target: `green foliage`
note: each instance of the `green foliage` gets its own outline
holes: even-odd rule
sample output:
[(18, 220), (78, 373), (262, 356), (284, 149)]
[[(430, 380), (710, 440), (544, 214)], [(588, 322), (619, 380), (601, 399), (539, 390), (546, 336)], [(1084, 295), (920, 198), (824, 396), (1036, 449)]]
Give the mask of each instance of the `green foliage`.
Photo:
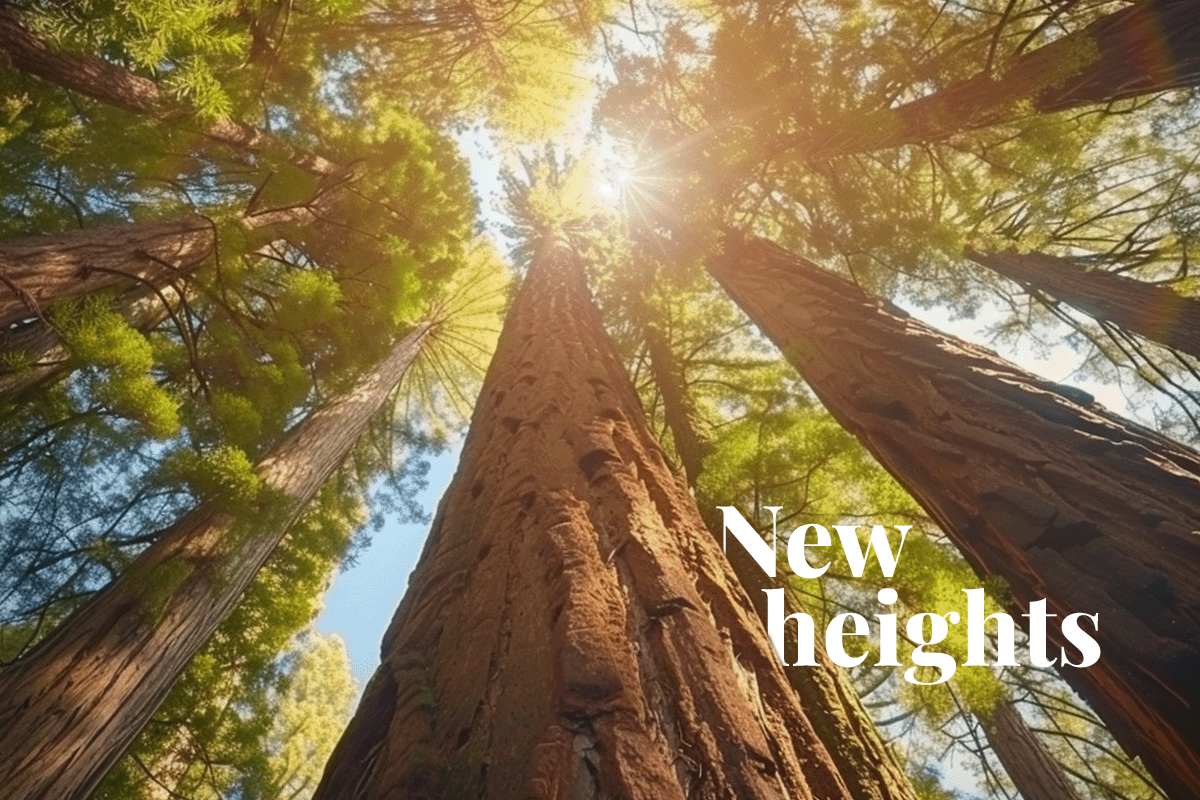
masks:
[(91, 366), (88, 376), (88, 389), (96, 398), (112, 407), (115, 412), (141, 422), (150, 435), (163, 439), (176, 433), (179, 425), (174, 398), (157, 385), (150, 373), (154, 362), (152, 349), (144, 337), (129, 325), (121, 315), (110, 309), (106, 297), (93, 295), (74, 302), (60, 304), (54, 311), (55, 326), (76, 359)]
[(218, 501), (229, 508), (245, 508), (258, 496), (261, 486), (252, 462), (242, 450), (231, 446), (220, 446), (202, 453), (177, 451), (164, 462), (160, 479), (168, 481), (181, 481), (187, 484), (191, 492), (200, 498)]

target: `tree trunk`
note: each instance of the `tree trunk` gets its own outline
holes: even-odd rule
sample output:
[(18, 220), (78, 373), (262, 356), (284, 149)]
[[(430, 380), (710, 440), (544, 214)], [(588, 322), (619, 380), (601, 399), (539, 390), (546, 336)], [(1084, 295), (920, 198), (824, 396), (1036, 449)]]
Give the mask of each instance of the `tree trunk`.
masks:
[[(216, 231), (210, 221), (197, 217), (174, 221), (105, 226), (55, 235), (36, 236), (0, 243), (0, 353), (22, 353), (22, 367), (5, 372), (0, 365), (0, 402), (11, 401), (27, 390), (64, 374), (69, 368), (69, 353), (45, 313), (57, 302), (107, 289), (121, 289), (115, 303), (131, 326), (145, 331), (163, 320), (184, 289), (180, 284), (210, 258), (216, 244)], [(243, 231), (263, 236), (291, 227), (318, 223), (342, 195), (353, 176), (346, 176), (346, 181), (323, 189), (306, 203), (245, 214), (236, 221)]]
[(967, 258), (1003, 276), (1069, 305), (1099, 321), (1111, 322), (1126, 331), (1200, 358), (1200, 301), (1177, 294), (1168, 286), (1144, 282), (1101, 270), (1086, 271), (1072, 260), (1040, 253), (983, 253), (967, 249)]
[(697, 431), (695, 426), (696, 412), (687, 389), (686, 378), (666, 336), (656, 323), (646, 322), (642, 328), (647, 347), (651, 372), (662, 398), (665, 421), (672, 434), (674, 445), (689, 482), (694, 483), (702, 470), (704, 458), (711, 452), (711, 444)]
[[(42, 39), (25, 27), (15, 11), (0, 4), (0, 57), (13, 67), (70, 90), (132, 113), (146, 115), (169, 121), (173, 116), (156, 83), (121, 66), (97, 57), (56, 52)], [(238, 149), (273, 153), (299, 168), (317, 176), (336, 176), (342, 171), (340, 166), (318, 155), (293, 146), (269, 133), (234, 120), (219, 120), (198, 131), (209, 139)]]
[(197, 217), (173, 221), (104, 226), (61, 234), (36, 236), (0, 243), (0, 329), (11, 337), (42, 319), (44, 310), (65, 299), (86, 295), (110, 288), (162, 287), (192, 272), (212, 255), (216, 239), (213, 223)]
[[(889, 800), (912, 797), (911, 787), (892, 751), (887, 748), (872, 717), (867, 713), (842, 670), (830, 661), (821, 640), (813, 642), (818, 667), (783, 665), (788, 682), (827, 751), (837, 754), (838, 770), (853, 800)], [(712, 446), (694, 429), (695, 412), (686, 388), (682, 370), (666, 335), (653, 322), (643, 326), (655, 380), (663, 397), (665, 420), (680, 451), (679, 441), (693, 443), (688, 452), (699, 453), (689, 458), (681, 454), (687, 478), (694, 489), (703, 469), (703, 457)], [(804, 611), (798, 592), (787, 581), (769, 578), (744, 548), (735, 546), (725, 553), (741, 587), (750, 598), (761, 627), (767, 624), (767, 589), (785, 588), (785, 615)], [(716, 507), (702, 508), (701, 516), (715, 541), (720, 541), (723, 522)], [(795, 653), (797, 627), (789, 625), (784, 628), (784, 652)]]
[(541, 244), (511, 310), (480, 396), (457, 474), (442, 502), (420, 562), (381, 646), (383, 663), (370, 681), (356, 715), (331, 758), (315, 798), (361, 800), (451, 798), (622, 798), (626, 800), (681, 800), (685, 798), (849, 798), (834, 754), (825, 750), (785, 681), (776, 657), (682, 481), (670, 472), (647, 427), (633, 387), (605, 335), (577, 259), (566, 244), (555, 239)]
[[(19, 404), (23, 399), (70, 373), (74, 366), (69, 348), (63, 343), (55, 329), (38, 318), (29, 318), (0, 336), (0, 353), (21, 355), (21, 367), (8, 371), (0, 366), (0, 404), (14, 403)], [(184, 294), (173, 285), (152, 286), (138, 285), (129, 288), (114, 299), (113, 306), (132, 328), (144, 332), (154, 328), (180, 307)]]
[(141, 729), (192, 657), (220, 623), (310, 499), (340, 463), (419, 352), (433, 325), (426, 321), (398, 342), (385, 361), (348, 391), (309, 416), (261, 461), (257, 468), (267, 498), (256, 512), (236, 517), (216, 501), (205, 501), (165, 531), (110, 586), (90, 600), (31, 652), (0, 672), (0, 782), (8, 800), (84, 800)]
[(997, 78), (985, 72), (903, 105), (821, 127), (794, 141), (808, 159), (819, 160), (911, 144), (941, 141), (963, 131), (1014, 120), (1031, 110), (1052, 113), (1200, 84), (1200, 4), (1193, 0), (1142, 0), (1017, 58)]
[[(1128, 751), (1141, 757), (1156, 780), (1176, 798), (1200, 796), (1200, 683), (1200, 580), (1200, 537), (1193, 530), (1200, 519), (1200, 454), (1107, 412), (1073, 391), (1024, 372), (988, 351), (938, 333), (888, 304), (867, 298), (857, 287), (765, 241), (730, 241), (724, 255), (710, 263), (711, 272), (793, 363), (833, 415), (864, 444), (944, 529), (979, 573), (1002, 575), (1008, 581), (1012, 602), (1026, 612), (1030, 603), (1046, 597), (1050, 614), (1098, 613), (1101, 658), (1087, 669), (1058, 666), (1065, 679), (1084, 696)], [(1067, 643), (1051, 617), (1048, 629), (1051, 659)]]
[[(904, 780), (902, 771), (881, 737), (872, 716), (866, 711), (842, 670), (831, 663), (821, 641), (814, 642), (814, 652), (820, 664), (817, 668), (784, 665), (785, 674), (827, 749), (840, 754), (841, 773), (854, 800), (883, 800), (892, 796), (892, 788)], [(992, 713), (980, 719), (988, 742), (1024, 800), (1080, 800), (1068, 778), (1007, 699), (1003, 699)], [(726, 553), (734, 571), (751, 600), (764, 627), (767, 623), (767, 604), (763, 589), (785, 587), (785, 615), (805, 611), (800, 595), (788, 581), (769, 579), (745, 549), (736, 547)], [(667, 389), (662, 387), (663, 380), (680, 373), (669, 342), (659, 329), (646, 327), (653, 373), (666, 402)], [(700, 441), (693, 427), (692, 414), (668, 413), (665, 419), (675, 441)], [(715, 509), (705, 509), (701, 513), (710, 531), (719, 538), (723, 523)], [(784, 628), (785, 652), (795, 652), (796, 628), (790, 625)], [(681, 380), (670, 391), (688, 399)], [(700, 469), (687, 475), (694, 489)], [(662, 362), (664, 377), (660, 377), (655, 362)], [(691, 410), (691, 403), (675, 404)]]
[(1024, 800), (1080, 800), (1078, 793), (1058, 764), (1045, 749), (1035, 733), (1029, 729), (1020, 713), (1008, 699), (1001, 699), (992, 713), (980, 718), (988, 743)]

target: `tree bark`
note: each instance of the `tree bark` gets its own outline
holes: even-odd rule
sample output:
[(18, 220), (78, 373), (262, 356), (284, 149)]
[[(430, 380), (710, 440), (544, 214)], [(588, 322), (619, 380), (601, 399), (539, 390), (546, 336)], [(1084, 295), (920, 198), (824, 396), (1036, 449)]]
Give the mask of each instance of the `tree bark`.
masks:
[(1069, 305), (1099, 321), (1110, 322), (1126, 331), (1200, 358), (1200, 301), (1180, 295), (1167, 286), (1145, 282), (1101, 270), (1087, 271), (1070, 259), (1039, 253), (983, 253), (967, 249), (967, 258), (1007, 278)]
[[(905, 779), (891, 751), (885, 746), (872, 716), (866, 711), (842, 670), (831, 663), (820, 640), (813, 648), (820, 665), (816, 668), (784, 665), (785, 675), (826, 747), (839, 754), (841, 773), (854, 800), (886, 800)], [(1003, 699), (992, 713), (981, 717), (985, 737), (1024, 800), (1080, 800), (1072, 784), (1009, 700)], [(805, 611), (799, 594), (788, 581), (773, 580), (765, 574), (745, 549), (736, 547), (726, 553), (743, 589), (747, 592), (764, 627), (768, 621), (765, 589), (785, 587), (785, 615)], [(668, 390), (661, 385), (680, 372), (667, 339), (658, 328), (646, 328), (653, 372), (666, 402)], [(692, 425), (692, 414), (666, 413), (666, 423), (676, 441), (700, 441)], [(702, 515), (710, 531), (719, 538), (723, 523), (714, 509), (704, 509)], [(784, 628), (785, 652), (795, 652), (796, 628), (790, 625)], [(670, 391), (688, 399), (682, 380), (676, 381)], [(694, 490), (702, 462), (698, 462), (696, 472), (686, 472)], [(676, 402), (676, 406), (691, 410), (691, 404)], [(656, 362), (663, 364), (661, 378)]]
[(91, 294), (109, 288), (163, 287), (191, 273), (211, 256), (217, 238), (211, 221), (195, 217), (171, 221), (104, 226), (61, 234), (29, 237), (0, 243), (0, 319), (0, 330), (11, 336), (43, 319), (45, 310), (65, 299)]
[(819, 161), (910, 144), (942, 141), (960, 132), (1013, 120), (1031, 112), (1061, 111), (1197, 85), (1200, 81), (1200, 4), (1194, 0), (1142, 0), (1017, 58), (997, 78), (985, 72), (903, 105), (824, 126), (798, 136), (792, 144), (801, 147), (806, 158)]
[[(0, 61), (62, 87), (132, 113), (173, 122), (175, 117), (154, 81), (132, 72), (117, 64), (92, 56), (56, 52), (43, 40), (23, 25), (18, 14), (10, 8), (0, 5)], [(296, 167), (318, 176), (335, 176), (343, 172), (340, 166), (319, 155), (294, 146), (269, 133), (244, 123), (227, 119), (214, 122), (198, 130), (207, 138), (234, 148), (276, 154)]]
[[(886, 746), (871, 715), (866, 711), (842, 670), (830, 661), (821, 640), (814, 642), (814, 651), (819, 664), (815, 667), (783, 665), (785, 676), (826, 750), (836, 754), (837, 768), (853, 800), (893, 800), (912, 797), (912, 788), (891, 750)], [(653, 375), (663, 397), (666, 423), (679, 450), (688, 482), (694, 488), (703, 469), (703, 458), (712, 446), (694, 429), (695, 414), (679, 364), (667, 336), (653, 322), (643, 325)], [(785, 580), (773, 579), (766, 575), (745, 549), (736, 546), (725, 552), (739, 583), (750, 599), (763, 630), (767, 622), (767, 599), (764, 589), (785, 588), (785, 615), (805, 611), (797, 591)], [(720, 541), (723, 522), (715, 506), (701, 509), (701, 516), (714, 541)], [(788, 625), (784, 633), (785, 653), (796, 652), (796, 627)], [(686, 449), (679, 442), (691, 443)]]
[[(108, 289), (120, 290), (115, 303), (132, 326), (145, 331), (166, 318), (174, 298), (178, 299), (186, 289), (181, 285), (213, 255), (217, 239), (212, 221), (198, 217), (172, 221), (105, 226), (61, 234), (30, 237), (0, 243), (0, 352), (22, 352), (24, 367), (6, 372), (0, 366), (0, 402), (13, 400), (28, 389), (63, 375), (69, 368), (69, 352), (59, 338), (46, 312), (58, 302)], [(247, 213), (236, 221), (243, 231), (262, 235), (320, 222), (337, 201), (354, 176), (347, 176), (345, 181), (323, 189), (305, 203)]]
[(0, 783), (8, 800), (84, 800), (141, 729), (189, 661), (223, 619), (307, 503), (340, 463), (418, 354), (433, 325), (425, 321), (400, 340), (380, 366), (296, 427), (256, 467), (267, 498), (255, 513), (236, 516), (215, 500), (203, 502), (164, 532), (112, 584), (89, 601), (24, 657), (0, 672)]
[(1057, 763), (1045, 749), (1035, 733), (1029, 729), (1020, 713), (1008, 699), (1001, 699), (991, 714), (981, 717), (985, 735), (990, 746), (1024, 800), (1080, 800), (1078, 792)]
[[(1200, 455), (1167, 438), (1116, 417), (1070, 389), (1021, 371), (989, 351), (945, 336), (814, 265), (764, 241), (729, 238), (724, 255), (710, 262), (710, 271), (785, 354), (832, 413), (924, 507), (980, 573), (1001, 575), (1008, 581), (1011, 602), (1026, 612), (1031, 602), (1045, 598), (1052, 614), (1098, 613), (1101, 659), (1085, 670), (1058, 665), (1062, 675), (1090, 703), (1128, 752), (1140, 756), (1156, 780), (1176, 799), (1200, 796), (1200, 686), (1194, 681), (1200, 665), (1200, 536), (1193, 529), (1200, 518)], [(1047, 626), (1053, 659), (1067, 643), (1053, 617)]]
[(702, 471), (704, 458), (711, 452), (711, 444), (695, 429), (696, 411), (687, 390), (686, 378), (666, 336), (656, 323), (646, 322), (642, 328), (647, 347), (651, 372), (661, 394), (665, 420), (674, 440), (675, 448), (689, 481), (693, 484)]
[(542, 242), (506, 322), (475, 411), (457, 474), (443, 499), (410, 586), (381, 644), (383, 662), (368, 685), (359, 709), (331, 758), (315, 798), (358, 800), (452, 798), (623, 798), (627, 800), (681, 800), (685, 798), (849, 798), (834, 755), (825, 749), (787, 686), (775, 655), (728, 566), (703, 524), (684, 483), (671, 472), (647, 428), (636, 394), (603, 331), (576, 257), (561, 240)]

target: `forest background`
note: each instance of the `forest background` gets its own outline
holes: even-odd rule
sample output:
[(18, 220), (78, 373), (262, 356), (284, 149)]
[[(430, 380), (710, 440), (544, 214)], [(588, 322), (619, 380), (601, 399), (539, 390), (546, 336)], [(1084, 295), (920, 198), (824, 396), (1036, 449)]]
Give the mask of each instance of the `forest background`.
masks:
[[(45, 653), (82, 644), (62, 621), (121, 610), (110, 599), (136, 593), (152, 626), (194, 615), (191, 650), (151, 639), (142, 649), (185, 673), (128, 704), (154, 713), (130, 750), (114, 739), (98, 797), (309, 797), (355, 700), (344, 651), (307, 628), (339, 563), (371, 559), (362, 531), (395, 538), (389, 519), (426, 519), (433, 508), (415, 492), (430, 454), (464, 428), (513, 288), (544, 240), (562, 235), (586, 263), (607, 330), (638, 389), (651, 427), (705, 514), (734, 502), (765, 527), (773, 504), (794, 519), (918, 524), (898, 590), (908, 610), (962, 609), (958, 589), (977, 586), (934, 491), (872, 446), (916, 502), (864, 450), (901, 429), (923, 442), (919, 419), (879, 388), (838, 395), (814, 350), (778, 330), (719, 261), (746, 252), (765, 263), (799, 254), (868, 295), (1028, 365), (1016, 400), (1055, 424), (1097, 436), (1096, 401), (1145, 425), (1120, 427), (1124, 437), (1186, 469), (1198, 435), (1194, 279), (1196, 15), (1190, 2), (930, 4), (903, 2), (617, 4), (591, 3), (164, 3), (0, 4), (0, 49), (3, 53), (3, 373), (2, 648), (9, 699), (28, 681), (49, 680)], [(964, 670), (950, 687), (911, 688), (869, 662), (848, 676), (911, 779), (914, 796), (944, 797), (965, 784), (943, 781), (944, 763), (972, 775), (981, 796), (1182, 797), (1169, 756), (1147, 767), (1122, 751), (1102, 722), (1052, 670), (1012, 666)], [(1166, 666), (1137, 651), (1127, 657), (1178, 690), (1195, 648), (1196, 607), (1167, 568), (1119, 555), (1100, 567), (1115, 576), (1101, 617), (1139, 620), (1183, 654)], [(841, 566), (821, 586), (793, 585), (797, 603), (826, 618), (853, 608), (872, 615), (875, 585), (856, 586)], [(1055, 553), (1089, 544), (1095, 514), (1046, 528)], [(1112, 470), (1189, 500), (1172, 476), (1116, 460)], [(1136, 518), (1168, 537), (1197, 517), (1185, 510)], [(407, 567), (387, 563), (393, 598), (354, 600), (390, 615)], [(1003, 569), (983, 581), (997, 599), (1021, 595)], [(840, 344), (871, 335), (849, 324), (817, 338)], [(705, 274), (706, 265), (753, 318), (752, 323)], [(811, 389), (755, 327), (759, 324), (804, 374)], [(902, 359), (877, 376), (885, 385), (908, 370)], [(985, 412), (1018, 426), (1016, 411), (1002, 404)], [(1152, 609), (1124, 598), (1128, 588), (1156, 598)], [(1150, 758), (1136, 736), (1117, 732), (1123, 744)], [(1012, 747), (1040, 770), (1013, 769)], [(763, 256), (752, 236), (788, 249)]]

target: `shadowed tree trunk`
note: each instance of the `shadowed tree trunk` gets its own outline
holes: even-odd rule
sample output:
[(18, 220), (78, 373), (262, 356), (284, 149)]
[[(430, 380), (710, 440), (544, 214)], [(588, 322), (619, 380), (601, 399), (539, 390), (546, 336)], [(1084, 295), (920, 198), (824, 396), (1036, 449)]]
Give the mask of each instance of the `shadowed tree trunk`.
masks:
[(443, 499), (410, 586), (382, 642), (382, 661), (315, 794), (321, 800), (447, 798), (622, 798), (626, 800), (682, 800), (686, 798), (850, 798), (837, 767), (840, 756), (825, 749), (784, 678), (776, 656), (716, 544), (705, 529), (685, 484), (670, 471), (645, 424), (636, 394), (604, 333), (575, 255), (564, 242), (542, 241), (506, 322), (475, 411), (457, 474)]
[[(823, 744), (836, 758), (839, 772), (854, 800), (887, 800), (911, 797), (911, 788), (892, 751), (887, 748), (872, 717), (866, 712), (843, 670), (830, 661), (820, 638), (813, 643), (818, 666), (783, 666), (787, 680)], [(695, 429), (695, 413), (683, 376), (683, 371), (666, 334), (652, 322), (643, 327), (655, 380), (663, 397), (666, 422), (675, 442), (699, 443), (705, 450), (691, 450), (700, 454), (689, 459), (681, 454), (688, 480), (694, 489), (702, 471), (703, 457), (711, 446)], [(725, 551), (738, 581), (751, 600), (761, 625), (767, 625), (767, 589), (785, 587), (785, 615), (804, 611), (798, 592), (787, 581), (770, 578), (743, 547), (735, 546)], [(723, 518), (715, 506), (701, 508), (701, 516), (716, 541), (722, 541)], [(798, 625), (784, 626), (784, 653), (796, 653)]]
[(1088, 271), (1072, 260), (1041, 253), (983, 253), (968, 249), (965, 256), (1007, 278), (1069, 305), (1099, 321), (1111, 322), (1126, 331), (1200, 358), (1200, 301), (1177, 294), (1168, 286), (1144, 282), (1101, 270)]
[(235, 516), (216, 500), (202, 503), (165, 531), (111, 585), (87, 602), (33, 650), (0, 672), (0, 781), (6, 800), (84, 800), (154, 712), (188, 662), (218, 626), (308, 502), (340, 463), (419, 353), (433, 326), (425, 321), (400, 340), (377, 369), (362, 377), (352, 388), (306, 418), (257, 464), (265, 498), (254, 511)]
[(16, 239), (0, 243), (0, 331), (13, 334), (40, 321), (46, 310), (64, 299), (90, 294), (109, 288), (163, 287), (195, 270), (212, 255), (216, 237), (213, 223), (196, 217), (173, 221), (104, 226), (65, 233)]
[(703, 468), (703, 459), (711, 452), (712, 446), (697, 430), (695, 425), (696, 411), (687, 390), (686, 377), (681, 366), (672, 349), (667, 337), (657, 323), (647, 321), (642, 328), (647, 347), (651, 372), (662, 398), (665, 421), (672, 434), (675, 448), (689, 481), (693, 484)]
[(1051, 757), (1010, 700), (1002, 698), (990, 715), (981, 718), (985, 735), (990, 746), (1024, 800), (1079, 800), (1079, 795), (1056, 761)]
[[(180, 116), (168, 103), (153, 80), (138, 75), (117, 64), (97, 57), (57, 52), (46, 42), (23, 25), (16, 11), (0, 3), (0, 55), (8, 65), (70, 90), (132, 113), (146, 115), (172, 122)], [(321, 156), (294, 146), (265, 131), (234, 120), (219, 120), (198, 131), (211, 140), (239, 149), (273, 153), (297, 167), (317, 176), (334, 176), (342, 171), (340, 166)]]
[(1128, 751), (1141, 757), (1153, 776), (1176, 799), (1200, 795), (1200, 687), (1194, 679), (1200, 668), (1200, 538), (1194, 530), (1200, 517), (1200, 455), (1171, 440), (1116, 417), (1070, 390), (1022, 371), (989, 351), (938, 333), (888, 304), (867, 297), (854, 285), (765, 241), (729, 239), (724, 254), (710, 263), (710, 271), (792, 362), (838, 421), (857, 436), (938, 523), (980, 573), (1002, 575), (1009, 584), (1010, 600), (1024, 612), (1033, 601), (1048, 598), (1048, 658), (1080, 657), (1059, 632), (1064, 614), (1099, 614), (1100, 661), (1084, 670), (1058, 664), (1063, 677), (1085, 697)]
[(820, 160), (911, 144), (941, 141), (960, 132), (1013, 120), (1031, 111), (1051, 112), (1098, 104), (1200, 84), (1200, 4), (1195, 0), (1142, 0), (1016, 58), (996, 77), (985, 72), (903, 105), (821, 127), (797, 137), (794, 144), (801, 147), (806, 158)]

